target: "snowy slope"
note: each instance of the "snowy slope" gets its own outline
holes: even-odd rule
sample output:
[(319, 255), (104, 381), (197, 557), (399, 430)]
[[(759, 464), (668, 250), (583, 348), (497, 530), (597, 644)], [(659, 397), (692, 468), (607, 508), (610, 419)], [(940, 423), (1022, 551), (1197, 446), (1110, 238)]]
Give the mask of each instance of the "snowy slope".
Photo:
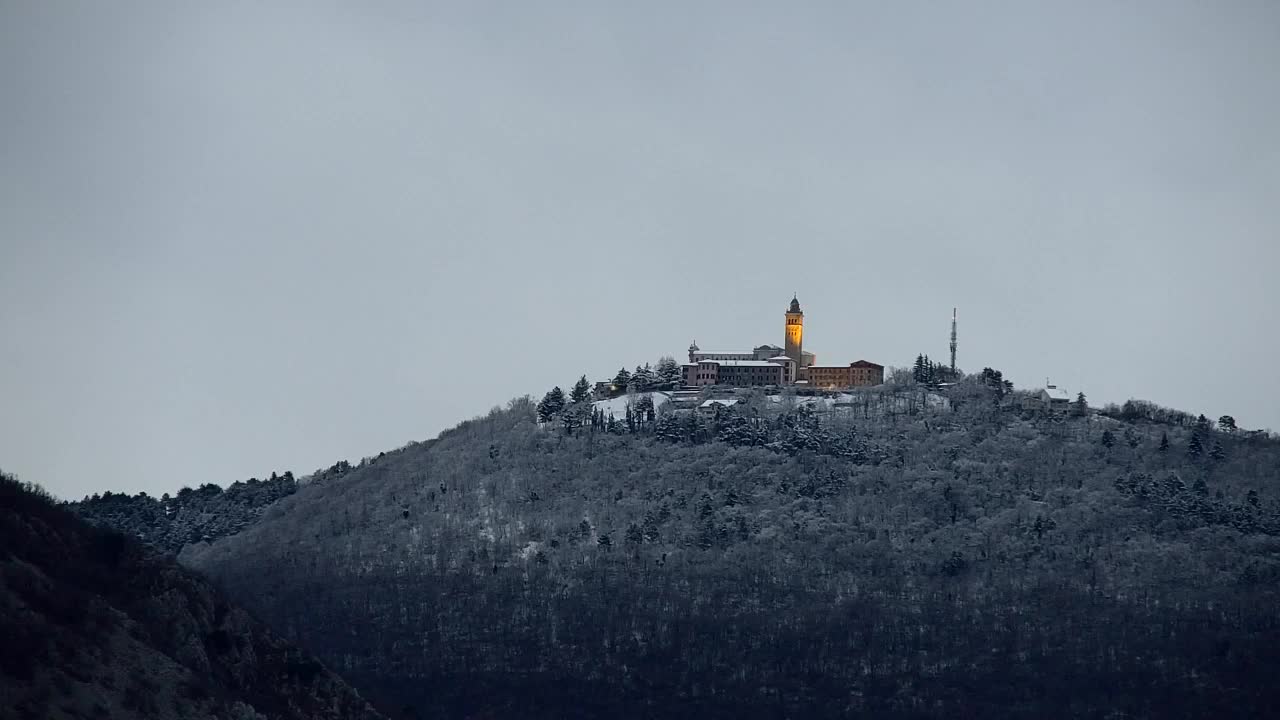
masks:
[(656, 391), (645, 393), (637, 393), (633, 395), (623, 395), (615, 398), (593, 402), (593, 408), (601, 411), (606, 418), (611, 415), (616, 419), (622, 419), (626, 417), (626, 409), (628, 405), (633, 403), (641, 397), (647, 395), (652, 397), (655, 411), (669, 400), (671, 396), (664, 392)]

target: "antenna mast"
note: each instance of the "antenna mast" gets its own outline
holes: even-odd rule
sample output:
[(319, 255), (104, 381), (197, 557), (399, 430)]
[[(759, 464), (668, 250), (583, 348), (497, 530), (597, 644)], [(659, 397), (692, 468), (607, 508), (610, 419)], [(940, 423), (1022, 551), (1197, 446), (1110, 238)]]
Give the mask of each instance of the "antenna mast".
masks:
[(957, 329), (956, 320), (956, 308), (953, 307), (953, 314), (950, 339), (950, 368), (953, 375), (955, 374), (956, 370)]

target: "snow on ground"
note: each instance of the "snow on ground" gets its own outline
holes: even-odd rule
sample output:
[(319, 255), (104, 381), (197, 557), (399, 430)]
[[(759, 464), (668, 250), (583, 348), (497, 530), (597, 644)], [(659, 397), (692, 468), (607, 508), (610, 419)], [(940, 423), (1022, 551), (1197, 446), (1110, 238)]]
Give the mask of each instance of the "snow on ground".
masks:
[[(830, 411), (850, 407), (861, 407), (861, 403), (871, 401), (872, 408), (878, 410), (895, 410), (899, 412), (905, 412), (920, 404), (934, 410), (950, 410), (950, 399), (943, 395), (929, 392), (918, 396), (887, 394), (879, 395), (871, 398), (866, 395), (843, 393), (833, 396), (807, 396), (795, 397), (793, 401), (796, 407), (804, 407), (816, 411)], [(768, 400), (779, 404), (784, 399), (779, 395), (771, 395)]]
[(593, 402), (593, 408), (601, 411), (606, 418), (611, 415), (616, 419), (621, 420), (626, 417), (626, 409), (628, 405), (633, 403), (642, 396), (647, 395), (652, 397), (655, 411), (670, 400), (670, 395), (664, 392), (656, 391), (645, 393), (637, 393), (633, 395), (622, 395), (615, 398)]

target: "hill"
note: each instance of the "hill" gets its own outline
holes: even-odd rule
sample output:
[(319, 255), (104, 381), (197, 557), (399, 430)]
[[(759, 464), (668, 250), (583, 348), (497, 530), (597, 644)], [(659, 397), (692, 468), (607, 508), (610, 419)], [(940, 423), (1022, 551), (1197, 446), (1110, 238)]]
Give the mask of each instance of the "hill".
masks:
[(562, 422), (538, 424), (533, 403), (525, 398), (422, 443), (391, 452), (279, 500), (242, 533), (184, 549), (182, 560), (207, 573), (276, 628), (332, 665), (364, 691), (419, 717), (970, 717), (1264, 717), (1280, 713), (1277, 593), (1280, 577), (1280, 446), (1269, 435), (1248, 435), (1146, 404), (1066, 417), (1024, 412), (1008, 404), (1004, 388), (973, 377), (950, 389), (942, 407), (923, 392), (868, 391), (846, 406), (818, 414), (793, 402), (751, 398), (712, 416), (658, 412), (652, 422), (609, 423), (587, 410)]
[(65, 718), (224, 718), (240, 720), (320, 718), (374, 720), (380, 717), (359, 695), (315, 659), (278, 638), (206, 582), (117, 532), (94, 528), (35, 489), (0, 474), (0, 672), (0, 718), (51, 720)]

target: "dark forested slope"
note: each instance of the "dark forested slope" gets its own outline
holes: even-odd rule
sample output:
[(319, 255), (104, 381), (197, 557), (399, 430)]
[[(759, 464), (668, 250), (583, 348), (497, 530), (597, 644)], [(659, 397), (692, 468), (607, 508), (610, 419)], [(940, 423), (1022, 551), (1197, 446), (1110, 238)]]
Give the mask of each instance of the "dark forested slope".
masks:
[(1277, 581), (1280, 577), (1280, 449), (1274, 439), (1132, 413), (1122, 417), (1025, 415), (999, 402), (1002, 391), (975, 383), (951, 389), (948, 408), (880, 392), (859, 407), (816, 415), (783, 403), (747, 402), (711, 419), (659, 415), (627, 426), (590, 419), (539, 426), (527, 399), (284, 498), (241, 534), (186, 550), (183, 560), (208, 573), (277, 629), (311, 650), (361, 688), (412, 715), (454, 714), (481, 717), (1009, 717), (1259, 717), (1280, 715)]
[(131, 495), (108, 492), (91, 496), (70, 505), (73, 510), (92, 524), (109, 527), (136, 539), (160, 552), (175, 554), (188, 544), (212, 541), (238, 532), (258, 519), (268, 505), (296, 491), (297, 485), (291, 471), (280, 475), (273, 473), (268, 480), (253, 479), (232, 483), (225, 491), (215, 484), (206, 484), (196, 489), (185, 487), (172, 496), (166, 494), (157, 499), (142, 493)]
[(36, 490), (0, 474), (0, 717), (39, 720), (66, 718), (218, 718), (241, 720), (269, 718), (355, 718), (373, 720), (379, 717), (358, 694), (309, 655), (273, 635), (208, 584), (172, 562), (145, 551), (136, 541), (114, 532), (92, 527)]

